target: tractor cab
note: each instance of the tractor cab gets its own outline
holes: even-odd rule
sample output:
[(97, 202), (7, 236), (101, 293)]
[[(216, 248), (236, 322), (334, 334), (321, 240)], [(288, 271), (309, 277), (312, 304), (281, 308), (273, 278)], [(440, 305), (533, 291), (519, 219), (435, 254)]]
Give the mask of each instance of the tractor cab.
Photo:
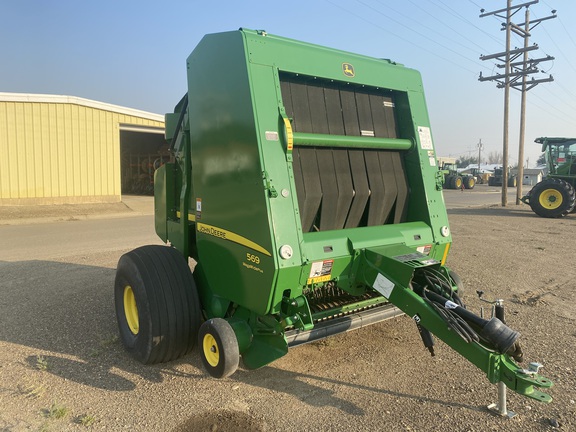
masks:
[(535, 141), (542, 144), (542, 150), (545, 154), (546, 161), (550, 176), (558, 175), (563, 177), (567, 176), (576, 177), (576, 138), (539, 138)]

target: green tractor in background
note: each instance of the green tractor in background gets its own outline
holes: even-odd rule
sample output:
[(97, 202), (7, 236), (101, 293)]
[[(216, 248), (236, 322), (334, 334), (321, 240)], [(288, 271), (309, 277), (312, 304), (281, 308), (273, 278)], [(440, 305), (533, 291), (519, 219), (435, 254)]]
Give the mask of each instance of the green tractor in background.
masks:
[(458, 173), (457, 169), (457, 165), (452, 163), (443, 163), (439, 170), (444, 174), (443, 189), (462, 189), (462, 185), (466, 189), (473, 189), (476, 183), (476, 180), (474, 176), (469, 174), (462, 174)]
[[(488, 186), (503, 186), (503, 167), (495, 168), (493, 174), (488, 180)], [(507, 183), (507, 187), (517, 187), (517, 179), (516, 175), (512, 175), (510, 171), (510, 167), (508, 167), (507, 172), (508, 173), (507, 178), (508, 178)]]
[(563, 217), (574, 211), (576, 200), (576, 138), (543, 137), (535, 139), (535, 142), (542, 144), (542, 150), (545, 154), (546, 163), (548, 170), (548, 174), (545, 179), (535, 185), (522, 199), (524, 203), (529, 204), (532, 210), (541, 217), (554, 218)]

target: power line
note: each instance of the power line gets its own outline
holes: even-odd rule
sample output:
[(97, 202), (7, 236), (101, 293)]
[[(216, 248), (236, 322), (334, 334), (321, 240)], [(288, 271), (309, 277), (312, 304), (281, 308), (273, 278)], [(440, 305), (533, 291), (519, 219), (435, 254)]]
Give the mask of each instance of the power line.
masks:
[(446, 50), (451, 52), (473, 63), (477, 64), (477, 62), (462, 54), (456, 51), (444, 44), (419, 31), (392, 17), (377, 9), (361, 0), (356, 0), (356, 2), (361, 4), (377, 13), (415, 33), (432, 42), (440, 46)]
[[(449, 6), (445, 4), (442, 0), (436, 0), (440, 3), (436, 5), (438, 6), (455, 17), (475, 28), (498, 43), (500, 43), (499, 39), (476, 25), (458, 12)], [(473, 4), (478, 7), (479, 10), (483, 8), (474, 2), (469, 0)], [(435, 0), (431, 1), (435, 2)]]
[[(438, 54), (436, 52), (426, 49), (420, 44), (415, 43), (408, 39), (401, 37), (397, 34), (378, 24), (368, 20), (363, 16), (356, 13), (356, 12), (347, 9), (336, 3), (331, 0), (323, 0), (325, 1), (333, 6), (334, 6), (350, 15), (354, 16), (359, 19), (373, 26), (394, 37), (419, 49), (420, 50), (453, 64), (457, 67), (473, 74), (476, 74), (476, 72), (456, 62), (451, 59)], [(400, 25), (404, 27), (404, 23)]]
[[(482, 50), (487, 51), (486, 49), (477, 43), (477, 42), (458, 31), (446, 23), (446, 20), (443, 20), (434, 15), (434, 13), (428, 9), (424, 9), (421, 4), (416, 3), (412, 0), (407, 0), (411, 3), (418, 8), (426, 12), (429, 16), (433, 18), (440, 23), (445, 27), (451, 30), (461, 38), (465, 39), (473, 45)], [(458, 18), (462, 19), (464, 21), (468, 24), (472, 24), (468, 20), (462, 17), (455, 14), (455, 12), (447, 11)], [(475, 27), (481, 31), (483, 30), (478, 27)], [(465, 46), (458, 42), (456, 42), (462, 46)], [(453, 43), (455, 41), (452, 39)], [(465, 47), (469, 49), (471, 48)]]
[[(479, 57), (483, 60), (491, 60), (496, 59), (504, 64), (497, 67), (505, 67), (505, 72), (484, 78), (480, 72), (479, 81), (498, 81), (498, 87), (505, 88), (504, 107), (503, 157), (502, 200), (502, 206), (505, 207), (507, 203), (508, 157), (509, 119), (509, 88), (521, 89), (520, 127), (518, 160), (523, 161), (524, 155), (524, 146), (526, 101), (527, 91), (541, 83), (553, 81), (553, 76), (537, 79), (533, 76), (529, 81), (527, 75), (542, 72), (539, 68), (540, 63), (555, 59), (550, 56), (533, 59), (529, 59), (529, 52), (540, 48), (535, 44), (529, 47), (529, 40), (532, 29), (545, 20), (556, 18), (555, 9), (550, 16), (538, 19), (530, 19), (530, 6), (539, 2), (539, 0), (531, 0), (521, 4), (512, 5), (512, 0), (507, 0), (507, 8), (486, 12), (482, 8), (480, 17), (494, 16), (505, 20), (504, 27), (506, 31), (506, 51)], [(512, 51), (510, 46), (512, 32), (523, 39), (523, 48), (516, 48)], [(525, 8), (525, 21), (519, 25), (512, 22), (512, 17), (523, 8)], [(520, 204), (522, 196), (522, 182), (517, 186), (516, 205)], [(523, 179), (523, 162), (518, 167), (518, 176)], [(521, 57), (522, 61), (515, 61)]]
[[(450, 41), (457, 44), (466, 49), (471, 50), (471, 48), (465, 45), (460, 42), (455, 40), (439, 32), (434, 28), (427, 25), (421, 22), (417, 24), (423, 28), (427, 29), (443, 38), (450, 39)], [(404, 17), (412, 21), (412, 17), (409, 16), (395, 9), (388, 5), (386, 5), (386, 8), (391, 10)], [(444, 27), (448, 28), (456, 33), (460, 35), (457, 31), (449, 26), (444, 22), (437, 18), (431, 13), (427, 11), (430, 16), (441, 22)], [(483, 49), (473, 41), (469, 39), (462, 35), (461, 36), (465, 39), (469, 41), (473, 44)], [(418, 5), (411, 0), (407, 0), (418, 8), (423, 9)], [(378, 2), (381, 4), (383, 2)]]
[(561, 55), (562, 53), (563, 58), (572, 69), (576, 72), (576, 68), (570, 61), (570, 56), (566, 55), (563, 51), (551, 36), (546, 29), (547, 28), (543, 28), (544, 33), (546, 34), (552, 43), (556, 48)]

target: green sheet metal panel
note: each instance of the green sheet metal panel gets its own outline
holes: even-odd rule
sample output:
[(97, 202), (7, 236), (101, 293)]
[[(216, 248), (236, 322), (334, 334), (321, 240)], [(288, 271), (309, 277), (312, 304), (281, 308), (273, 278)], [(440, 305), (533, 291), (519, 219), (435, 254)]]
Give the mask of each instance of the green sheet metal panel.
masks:
[[(350, 88), (355, 92), (365, 88), (366, 98), (357, 97), (356, 110), (386, 123), (379, 135), (396, 138), (414, 143), (399, 156), (407, 183), (397, 187), (410, 195), (403, 215), (397, 211), (393, 218), (407, 221), (423, 221), (433, 232), (407, 241), (412, 245), (432, 244), (431, 255), (438, 260), (443, 258), (451, 236), (441, 236), (441, 229), (448, 224), (442, 196), (433, 179), (437, 170), (420, 75), (415, 71), (390, 62), (299, 42), (249, 30), (207, 35), (188, 59), (189, 112), (194, 196), (190, 204), (190, 213), (196, 216), (199, 281), (210, 281), (206, 292), (225, 298), (260, 314), (275, 312), (286, 289), (299, 290), (312, 265), (305, 246), (308, 230), (302, 230), (300, 212), (305, 211), (299, 204), (290, 138), (291, 132), (286, 125), (287, 114), (283, 95), (281, 74), (303, 75)], [(395, 120), (367, 111), (370, 94), (385, 91), (394, 101)], [(332, 121), (325, 122), (311, 115), (308, 126), (299, 126), (300, 130), (328, 135), (332, 132), (342, 133)], [(325, 259), (335, 259), (334, 269), (345, 269), (353, 251), (349, 249), (343, 257), (327, 251)], [(332, 238), (348, 238), (347, 230), (327, 231)], [(392, 228), (402, 238), (402, 223)], [(345, 129), (344, 134), (360, 135)], [(394, 155), (394, 164), (400, 164)]]

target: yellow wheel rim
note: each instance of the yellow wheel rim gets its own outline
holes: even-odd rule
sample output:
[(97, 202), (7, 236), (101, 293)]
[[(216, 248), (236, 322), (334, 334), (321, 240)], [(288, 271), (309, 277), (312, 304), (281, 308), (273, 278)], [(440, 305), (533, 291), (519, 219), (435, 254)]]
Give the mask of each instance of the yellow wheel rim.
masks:
[(215, 338), (210, 334), (206, 334), (203, 339), (203, 352), (206, 359), (210, 366), (215, 367), (218, 365), (220, 356), (218, 346)]
[(462, 185), (462, 180), (461, 178), (457, 178), (455, 184), (457, 189), (460, 189)]
[(539, 202), (542, 207), (552, 210), (559, 208), (562, 204), (563, 200), (561, 193), (555, 189), (547, 189), (542, 192), (539, 197)]
[(139, 319), (135, 296), (131, 286), (127, 285), (124, 289), (124, 310), (127, 323), (131, 331), (135, 335), (137, 335), (139, 331)]

